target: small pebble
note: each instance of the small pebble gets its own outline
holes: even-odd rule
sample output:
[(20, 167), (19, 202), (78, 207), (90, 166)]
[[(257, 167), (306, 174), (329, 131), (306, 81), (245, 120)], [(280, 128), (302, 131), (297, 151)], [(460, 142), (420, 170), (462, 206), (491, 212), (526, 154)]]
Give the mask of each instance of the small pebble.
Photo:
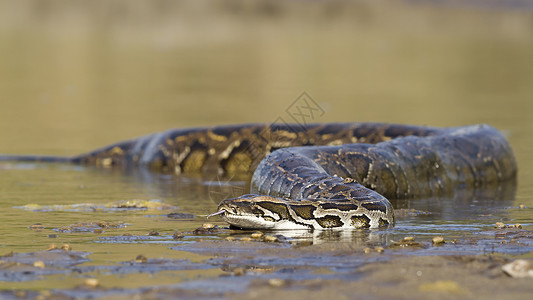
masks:
[(49, 244), (46, 250), (44, 251), (48, 251), (58, 249), (57, 245), (55, 244)]
[(514, 278), (533, 278), (533, 265), (530, 260), (521, 259), (517, 259), (512, 262), (507, 264), (503, 266), (502, 267), (503, 272), (510, 276)]
[(371, 249), (367, 247), (362, 250), (365, 254), (369, 254), (371, 251)]
[(502, 222), (496, 222), (494, 227), (498, 229), (502, 229), (506, 227), (506, 225)]
[(432, 242), (433, 244), (437, 245), (445, 243), (445, 241), (443, 237), (441, 236), (435, 236), (437, 237), (433, 237)]
[(253, 233), (252, 233), (250, 237), (254, 239), (259, 239), (264, 236), (263, 232), (255, 232)]
[(111, 227), (109, 226), (113, 224), (112, 223), (101, 221), (99, 222), (97, 222), (96, 225), (102, 228), (106, 228)]
[(51, 238), (56, 238), (59, 236), (56, 234), (50, 234), (46, 237)]
[(32, 224), (29, 228), (33, 230), (40, 230), (44, 228), (44, 226), (40, 223), (34, 223), (36, 224)]
[(521, 204), (519, 205), (519, 209), (525, 209), (525, 205)]
[(71, 251), (72, 249), (72, 247), (68, 244), (63, 244), (61, 248), (62, 250), (67, 251)]
[(100, 234), (104, 232), (105, 231), (101, 228), (96, 228), (98, 229), (94, 229), (93, 232), (93, 233)]
[(415, 240), (415, 238), (411, 236), (407, 236), (409, 237), (404, 237), (404, 238), (403, 240), (407, 242), (411, 242)]
[(35, 261), (33, 264), (34, 267), (43, 268), (45, 268), (45, 263), (42, 261)]
[(225, 240), (229, 241), (233, 241), (236, 239), (234, 237), (230, 236), (229, 236), (225, 238)]
[(174, 231), (173, 238), (174, 239), (182, 239), (184, 236), (184, 234), (180, 232), (176, 231), (175, 233)]
[(375, 251), (379, 253), (382, 253), (386, 250), (383, 248), (384, 247), (378, 246), (374, 248)]
[(282, 279), (277, 278), (273, 278), (268, 280), (268, 284), (273, 287), (280, 287), (286, 285), (286, 281)]
[(204, 223), (202, 226), (202, 228), (207, 229), (211, 229), (215, 228), (215, 225), (211, 223)]
[(239, 240), (242, 241), (247, 242), (252, 241), (252, 238), (246, 237), (244, 237)]
[(278, 242), (279, 240), (276, 236), (266, 235), (263, 240), (266, 242)]
[(147, 258), (143, 255), (141, 254), (137, 256), (134, 261), (137, 263), (145, 263), (147, 262)]
[(86, 286), (93, 288), (95, 288), (99, 286), (99, 282), (98, 279), (94, 278), (89, 278), (84, 281), (86, 282), (84, 282)]
[(160, 235), (159, 232), (155, 231), (151, 231), (147, 234), (150, 236), (159, 236)]

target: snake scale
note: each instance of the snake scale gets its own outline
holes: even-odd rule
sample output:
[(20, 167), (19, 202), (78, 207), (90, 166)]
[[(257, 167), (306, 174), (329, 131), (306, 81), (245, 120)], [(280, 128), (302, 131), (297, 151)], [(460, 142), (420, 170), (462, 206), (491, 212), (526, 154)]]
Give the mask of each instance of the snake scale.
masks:
[(387, 199), (408, 198), (448, 194), (459, 188), (473, 188), (486, 187), (516, 178), (517, 168), (512, 149), (502, 134), (488, 124), (446, 128), (374, 123), (330, 123), (325, 124), (254, 124), (170, 130), (115, 144), (84, 154), (72, 157), (20, 156), (0, 156), (0, 160), (65, 162), (105, 167), (148, 168), (155, 171), (177, 173), (216, 172), (220, 174), (252, 173), (251, 194), (221, 201), (215, 215), (219, 215), (232, 226), (243, 228), (277, 229), (372, 228), (394, 226), (393, 207)]

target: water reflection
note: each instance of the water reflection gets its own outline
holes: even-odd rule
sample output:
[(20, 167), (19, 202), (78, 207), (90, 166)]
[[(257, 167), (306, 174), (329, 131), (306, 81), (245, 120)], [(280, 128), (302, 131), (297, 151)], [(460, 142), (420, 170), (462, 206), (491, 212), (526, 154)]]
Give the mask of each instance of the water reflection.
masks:
[(281, 241), (286, 241), (298, 246), (327, 244), (332, 243), (348, 243), (356, 247), (379, 246), (384, 246), (390, 244), (391, 240), (391, 230), (339, 230), (329, 229), (327, 230), (289, 230), (267, 231), (267, 234), (281, 237)]
[(497, 215), (502, 213), (503, 209), (512, 205), (515, 198), (517, 184), (515, 179), (495, 185), (471, 189), (461, 188), (455, 190), (453, 195), (446, 195), (435, 197), (412, 199), (390, 199), (393, 206), (397, 209), (413, 209), (429, 213), (416, 216), (423, 220), (447, 221), (452, 220), (469, 220), (476, 219), (484, 215)]

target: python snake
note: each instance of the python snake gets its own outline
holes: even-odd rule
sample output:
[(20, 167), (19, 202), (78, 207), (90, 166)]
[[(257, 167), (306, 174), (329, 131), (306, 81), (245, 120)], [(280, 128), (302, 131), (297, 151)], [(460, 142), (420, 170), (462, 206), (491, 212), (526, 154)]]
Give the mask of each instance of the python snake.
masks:
[(16, 156), (0, 156), (0, 160), (65, 162), (106, 167), (147, 167), (154, 171), (180, 173), (213, 172), (228, 174), (252, 173), (251, 194), (221, 201), (215, 215), (219, 215), (232, 226), (242, 228), (275, 229), (377, 228), (394, 226), (393, 208), (387, 198), (408, 198), (439, 195), (451, 193), (458, 188), (473, 188), (486, 187), (514, 179), (517, 171), (514, 155), (506, 139), (495, 129), (487, 125), (442, 128), (373, 123), (332, 123), (328, 124), (280, 124), (260, 125), (254, 124), (170, 130), (123, 142), (74, 157)]

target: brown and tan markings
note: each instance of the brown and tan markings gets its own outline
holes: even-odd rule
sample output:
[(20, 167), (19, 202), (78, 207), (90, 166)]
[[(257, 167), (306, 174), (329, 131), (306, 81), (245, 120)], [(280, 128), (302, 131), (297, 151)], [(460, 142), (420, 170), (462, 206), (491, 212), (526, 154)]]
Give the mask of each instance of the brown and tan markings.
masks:
[(243, 228), (351, 228), (388, 227), (394, 224), (392, 207), (387, 198), (408, 198), (452, 193), (458, 186), (474, 188), (494, 186), (506, 181), (514, 181), (516, 176), (516, 165), (513, 153), (506, 139), (495, 129), (487, 125), (478, 125), (450, 128), (440, 128), (374, 123), (333, 123), (301, 125), (273, 124), (268, 125), (254, 124), (170, 130), (123, 142), (70, 158), (30, 156), (0, 156), (0, 160), (41, 161), (59, 161), (104, 167), (145, 168), (158, 172), (184, 173), (213, 172), (220, 174), (252, 174), (252, 194), (221, 202), (218, 213), (231, 225)]

